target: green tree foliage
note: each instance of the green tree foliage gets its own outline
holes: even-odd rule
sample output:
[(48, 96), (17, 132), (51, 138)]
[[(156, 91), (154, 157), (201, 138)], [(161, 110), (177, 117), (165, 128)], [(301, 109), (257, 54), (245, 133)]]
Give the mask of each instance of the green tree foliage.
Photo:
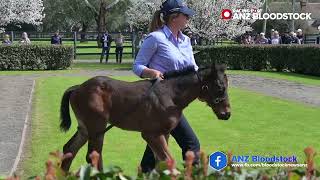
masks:
[(131, 4), (129, 0), (122, 0), (108, 12), (106, 19), (106, 24), (109, 31), (113, 31), (122, 30), (128, 27), (127, 18), (125, 13)]
[(54, 30), (69, 31), (75, 30), (77, 31), (81, 29), (85, 26), (86, 27), (90, 27), (95, 24), (93, 19), (94, 15), (85, 4), (83, 0), (54, 0), (56, 1), (49, 0), (45, 0), (44, 3), (45, 9), (44, 11), (46, 15), (44, 19), (43, 26), (43, 31), (56, 31)]
[(46, 16), (44, 20), (43, 29), (45, 31), (53, 31), (57, 30), (66, 31), (80, 31), (85, 32), (89, 30), (94, 30), (104, 31), (106, 28), (110, 31), (114, 31), (126, 28), (126, 18), (125, 13), (126, 9), (130, 6), (130, 0), (121, 0), (117, 3), (113, 0), (54, 0), (56, 1), (49, 0), (45, 0), (44, 3)]

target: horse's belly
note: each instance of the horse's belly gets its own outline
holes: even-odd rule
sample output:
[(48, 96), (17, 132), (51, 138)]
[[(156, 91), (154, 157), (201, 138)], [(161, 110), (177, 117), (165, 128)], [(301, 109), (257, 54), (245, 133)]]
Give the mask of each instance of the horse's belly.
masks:
[(110, 123), (115, 126), (124, 130), (135, 131), (141, 131), (139, 123), (133, 116), (125, 115), (124, 114), (121, 116), (114, 116), (110, 118)]
[(180, 111), (162, 111), (157, 108), (146, 106), (138, 110), (132, 111), (127, 111), (123, 110), (122, 112), (130, 112), (128, 113), (121, 113), (119, 112), (111, 114), (110, 123), (122, 129), (126, 130), (144, 132), (159, 133), (170, 132), (178, 123), (180, 119), (181, 113)]

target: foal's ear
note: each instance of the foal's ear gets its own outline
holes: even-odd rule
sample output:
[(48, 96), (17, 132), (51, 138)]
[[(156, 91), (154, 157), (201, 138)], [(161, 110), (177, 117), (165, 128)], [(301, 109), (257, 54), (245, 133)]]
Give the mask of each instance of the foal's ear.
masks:
[(211, 70), (212, 72), (216, 72), (217, 70), (216, 62), (214, 60), (211, 65)]
[(220, 70), (223, 72), (225, 72), (227, 68), (227, 65), (223, 63), (224, 64), (221, 64)]

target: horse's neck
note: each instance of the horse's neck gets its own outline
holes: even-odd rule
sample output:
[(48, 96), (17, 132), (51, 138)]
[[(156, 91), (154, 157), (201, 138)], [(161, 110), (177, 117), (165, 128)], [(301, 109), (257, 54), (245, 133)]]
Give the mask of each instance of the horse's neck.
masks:
[(200, 84), (197, 76), (195, 75), (197, 74), (190, 74), (190, 75), (179, 77), (172, 79), (172, 84), (174, 92), (173, 96), (173, 100), (176, 105), (183, 109), (184, 108), (190, 103), (198, 97), (200, 92)]

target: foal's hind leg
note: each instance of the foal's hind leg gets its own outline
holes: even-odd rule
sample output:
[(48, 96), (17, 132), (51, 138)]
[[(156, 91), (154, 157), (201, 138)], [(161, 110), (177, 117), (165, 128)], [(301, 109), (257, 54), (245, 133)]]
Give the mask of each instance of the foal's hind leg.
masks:
[(78, 128), (78, 130), (69, 141), (65, 144), (63, 148), (63, 152), (64, 154), (68, 153), (72, 153), (72, 157), (65, 159), (62, 162), (61, 168), (66, 172), (68, 171), (71, 165), (72, 161), (76, 155), (79, 149), (86, 143), (87, 139), (87, 135), (84, 133)]
[(98, 166), (98, 170), (102, 170), (103, 168), (102, 155), (102, 151), (104, 139), (104, 133), (97, 133), (95, 134), (89, 135), (88, 144), (88, 150), (87, 152), (86, 159), (88, 163), (91, 163), (90, 155), (93, 151), (97, 151), (97, 154), (98, 152), (100, 156), (99, 159)]

